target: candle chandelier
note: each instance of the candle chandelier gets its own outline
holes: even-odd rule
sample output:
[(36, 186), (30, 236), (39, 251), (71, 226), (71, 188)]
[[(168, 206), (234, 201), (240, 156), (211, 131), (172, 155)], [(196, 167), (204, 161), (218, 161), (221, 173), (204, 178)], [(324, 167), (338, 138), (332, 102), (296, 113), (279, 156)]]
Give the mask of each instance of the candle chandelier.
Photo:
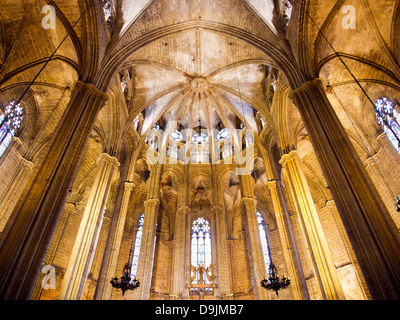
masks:
[(270, 271), (268, 275), (268, 277), (264, 277), (261, 281), (261, 286), (269, 290), (273, 291), (278, 295), (279, 290), (287, 288), (290, 284), (291, 283), (289, 278), (284, 275), (283, 275), (281, 279), (277, 273), (277, 270), (273, 264), (271, 263), (269, 270)]
[(120, 279), (115, 276), (110, 282), (113, 288), (121, 289), (122, 293), (123, 296), (127, 290), (134, 290), (138, 288), (140, 285), (139, 279), (134, 278), (134, 279), (131, 278), (132, 258), (132, 253), (133, 249), (131, 245), (130, 255), (129, 253), (128, 261), (125, 265), (123, 271), (123, 273)]
[(123, 270), (123, 275), (122, 275), (120, 280), (116, 277), (111, 280), (110, 282), (113, 288), (121, 289), (122, 293), (122, 296), (128, 290), (133, 290), (139, 287), (140, 283), (138, 279), (134, 278), (133, 280), (131, 277), (131, 263), (127, 262)]

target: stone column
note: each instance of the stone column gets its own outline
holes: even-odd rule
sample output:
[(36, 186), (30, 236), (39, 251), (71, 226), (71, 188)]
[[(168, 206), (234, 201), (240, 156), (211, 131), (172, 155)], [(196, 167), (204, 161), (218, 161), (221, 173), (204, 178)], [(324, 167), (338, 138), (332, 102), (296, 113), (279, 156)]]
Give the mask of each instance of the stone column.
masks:
[(122, 192), (121, 203), (118, 213), (117, 219), (112, 219), (111, 226), (104, 255), (99, 277), (98, 284), (96, 288), (94, 299), (97, 300), (107, 300), (111, 299), (112, 292), (112, 288), (110, 281), (116, 274), (117, 265), (121, 246), (123, 233), (130, 199), (132, 192), (135, 186), (133, 182), (125, 182), (121, 184)]
[(189, 224), (190, 208), (186, 206), (182, 206), (177, 210), (175, 222), (175, 235), (174, 244), (173, 267), (173, 280), (172, 293), (174, 298), (180, 298), (184, 296), (185, 287), (186, 283), (186, 276), (187, 270), (191, 270), (187, 264), (186, 253), (187, 246), (191, 247), (190, 246), (190, 242), (187, 241), (189, 235), (189, 240), (190, 238), (188, 224)]
[(2, 234), (0, 242), (0, 299), (28, 299), (33, 289), (49, 244), (66, 199), (75, 177), (82, 158), (91, 132), (98, 114), (108, 97), (105, 93), (99, 91), (92, 85), (77, 81), (74, 85), (70, 100), (53, 135), (48, 153), (40, 160), (34, 174), (29, 181), (12, 214), (10, 225), (4, 228), (8, 231)]
[(309, 296), (299, 256), (297, 252), (296, 245), (286, 207), (281, 188), (281, 182), (274, 180), (266, 183), (270, 191), (273, 206), (281, 242), (286, 265), (288, 270), (288, 275), (291, 280), (291, 287), (293, 296), (295, 300), (308, 300)]
[(119, 164), (116, 158), (112, 157), (105, 153), (103, 153), (98, 160), (98, 169), (81, 222), (79, 229), (73, 248), (67, 267), (58, 299), (65, 300), (79, 300), (83, 292), (85, 283), (89, 272), (91, 258), (94, 253), (95, 242), (100, 231), (100, 227), (111, 181), (113, 176), (114, 170), (118, 168)]
[(267, 299), (267, 293), (265, 289), (261, 287), (260, 282), (263, 277), (266, 274), (264, 258), (261, 246), (256, 215), (256, 202), (253, 198), (245, 197), (241, 199), (241, 204), (244, 215), (245, 224), (246, 232), (246, 241), (250, 265), (250, 268), (254, 297), (255, 300), (263, 300)]
[(400, 299), (400, 246), (399, 233), (382, 200), (354, 148), (347, 134), (330, 103), (326, 95), (320, 79), (307, 82), (291, 92), (289, 96), (298, 108), (307, 131), (344, 225), (348, 234), (367, 283), (373, 299)]
[(150, 296), (150, 291), (152, 280), (153, 265), (154, 259), (156, 227), (158, 214), (159, 204), (160, 203), (159, 199), (149, 199), (144, 202), (145, 209), (142, 238), (139, 256), (137, 274), (136, 278), (140, 281), (141, 284), (139, 288), (135, 290), (134, 295), (135, 299), (140, 300), (148, 300)]
[(34, 165), (33, 162), (27, 160), (21, 157), (21, 161), (18, 167), (15, 179), (13, 179), (8, 189), (7, 190), (6, 194), (2, 195), (2, 200), (0, 204), (0, 232), (3, 232), (5, 226), (10, 217), (13, 208), (16, 204), (18, 197), (23, 190), (24, 185), (26, 184), (29, 178), (32, 174)]
[(233, 290), (231, 280), (229, 264), (228, 246), (227, 239), (226, 219), (224, 207), (215, 205), (212, 210), (216, 224), (216, 236), (217, 242), (216, 246), (218, 261), (218, 280), (219, 292), (223, 299), (231, 295)]
[(281, 163), (287, 171), (290, 183), (290, 189), (295, 205), (297, 211), (300, 218), (307, 242), (312, 252), (310, 252), (314, 265), (315, 272), (320, 286), (322, 297), (329, 300), (345, 299), (335, 267), (331, 258), (328, 245), (310, 192), (306, 179), (300, 166), (297, 151), (293, 151), (282, 156)]
[(240, 185), (242, 197), (240, 204), (242, 209), (246, 236), (246, 243), (248, 252), (251, 276), (254, 295), (254, 299), (259, 300), (265, 300), (268, 296), (266, 290), (260, 286), (260, 281), (266, 274), (264, 258), (258, 229), (258, 224), (256, 214), (256, 201), (253, 197), (253, 192), (251, 183), (252, 177), (248, 175), (240, 175)]
[[(346, 266), (346, 270), (344, 270), (344, 274), (348, 275), (349, 273), (354, 274), (354, 280), (351, 281), (351, 285), (357, 289), (359, 296), (354, 299), (363, 299), (370, 300), (371, 298), (361, 270), (347, 235), (333, 199), (327, 201), (325, 206), (320, 212), (324, 209), (331, 215), (340, 236), (340, 240), (335, 240), (342, 242), (346, 253), (345, 256), (342, 252), (341, 256), (342, 260), (347, 258), (350, 264)], [(338, 274), (340, 278), (342, 270), (338, 268)], [(343, 284), (343, 289), (346, 290), (345, 285), (347, 284)], [(334, 244), (337, 245), (337, 243)]]

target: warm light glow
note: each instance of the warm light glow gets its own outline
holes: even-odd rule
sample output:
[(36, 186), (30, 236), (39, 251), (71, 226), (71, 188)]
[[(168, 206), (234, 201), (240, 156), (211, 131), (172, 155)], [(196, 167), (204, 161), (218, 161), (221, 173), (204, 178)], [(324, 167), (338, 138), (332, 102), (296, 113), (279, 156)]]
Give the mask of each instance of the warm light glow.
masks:
[[(192, 223), (191, 249), (191, 265), (196, 267), (202, 264), (205, 269), (211, 265), (211, 233), (210, 229), (209, 222), (203, 218), (199, 218)], [(204, 282), (207, 283), (207, 281)]]
[(138, 265), (139, 256), (143, 230), (144, 216), (144, 214), (142, 214), (139, 220), (137, 234), (136, 232), (136, 237), (133, 256), (131, 272), (131, 278), (136, 277)]

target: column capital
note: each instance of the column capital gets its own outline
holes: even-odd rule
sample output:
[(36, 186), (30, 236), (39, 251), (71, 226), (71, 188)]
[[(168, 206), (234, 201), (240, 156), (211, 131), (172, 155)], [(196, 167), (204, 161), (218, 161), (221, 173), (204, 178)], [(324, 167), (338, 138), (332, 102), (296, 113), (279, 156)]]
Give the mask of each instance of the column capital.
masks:
[(212, 207), (211, 212), (216, 214), (220, 214), (224, 212), (224, 208), (218, 205), (214, 206), (213, 205), (213, 209)]
[(25, 158), (19, 154), (19, 157), (21, 161), (23, 161), (22, 167), (23, 166), (24, 168), (28, 168), (31, 172), (32, 171), (35, 164), (31, 161)]
[(240, 201), (241, 205), (254, 205), (256, 204), (256, 200), (253, 198), (247, 197), (243, 197)]
[(270, 180), (266, 182), (265, 185), (270, 189), (276, 189), (277, 187), (278, 180)]
[(155, 198), (151, 199), (149, 199), (145, 201), (144, 202), (145, 208), (148, 207), (152, 206), (156, 206), (160, 204), (160, 200)]
[[(383, 132), (379, 134), (376, 139), (379, 141), (384, 141), (384, 142), (388, 141), (387, 136), (386, 132)], [(383, 140), (386, 139), (387, 139), (387, 140)]]
[(320, 78), (315, 78), (315, 79), (305, 82), (299, 87), (291, 91), (288, 95), (289, 98), (292, 99), (299, 95), (300, 94), (305, 92), (311, 88), (316, 88), (314, 87), (318, 86), (322, 88), (323, 80)]
[(372, 156), (370, 156), (365, 160), (367, 164), (367, 167), (369, 167), (377, 165), (377, 163), (376, 162), (380, 160), (381, 156), (381, 153), (382, 149), (378, 149), (380, 150), (375, 154)]
[(282, 166), (286, 165), (287, 162), (293, 160), (298, 159), (298, 152), (297, 150), (293, 150), (288, 153), (283, 155), (282, 154), (281, 160), (279, 162)]
[(106, 153), (102, 153), (98, 159), (97, 161), (97, 165), (98, 165), (103, 161), (107, 162), (105, 163), (111, 165), (115, 168), (117, 168), (121, 165), (120, 164), (117, 158), (113, 157)]
[(191, 211), (191, 209), (187, 206), (183, 206), (181, 207), (177, 210), (177, 214), (182, 215), (188, 215)]
[(134, 186), (135, 188), (135, 183), (129, 181), (126, 181), (122, 182), (122, 184), (125, 190), (129, 191), (133, 190)]
[(75, 81), (72, 87), (72, 91), (76, 90), (80, 91), (84, 91), (93, 97), (104, 102), (108, 100), (109, 99), (109, 95), (97, 89), (96, 87), (89, 83), (84, 83), (80, 81)]
[(13, 146), (11, 147), (18, 147), (18, 148), (23, 144), (20, 138), (15, 136), (12, 137), (12, 142)]

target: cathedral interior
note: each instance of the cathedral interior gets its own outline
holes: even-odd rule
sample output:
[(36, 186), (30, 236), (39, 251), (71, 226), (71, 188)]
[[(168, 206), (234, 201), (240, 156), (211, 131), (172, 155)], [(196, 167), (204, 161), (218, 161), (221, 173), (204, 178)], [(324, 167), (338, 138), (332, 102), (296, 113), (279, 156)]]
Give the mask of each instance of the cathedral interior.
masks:
[[(0, 300), (398, 300), (400, 294), (400, 1), (390, 0), (6, 0), (0, 4)], [(275, 291), (266, 285), (271, 277), (279, 278), (280, 289)], [(130, 277), (129, 285), (122, 290), (122, 276)]]

